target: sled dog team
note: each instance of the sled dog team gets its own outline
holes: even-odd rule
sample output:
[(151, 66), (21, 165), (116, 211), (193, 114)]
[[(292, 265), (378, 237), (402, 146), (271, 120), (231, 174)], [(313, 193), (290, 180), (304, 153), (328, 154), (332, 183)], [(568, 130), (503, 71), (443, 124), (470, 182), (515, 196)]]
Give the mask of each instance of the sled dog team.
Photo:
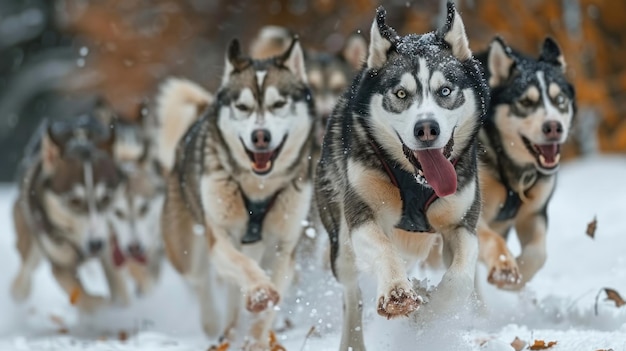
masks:
[[(401, 35), (386, 23), (385, 9), (378, 8), (367, 43), (361, 36), (350, 37), (341, 53), (321, 54), (303, 50), (297, 38), (281, 27), (264, 27), (246, 55), (236, 39), (228, 45), (220, 88), (212, 94), (189, 80), (170, 78), (161, 85), (158, 95), (129, 122), (101, 100), (86, 114), (62, 120), (45, 121), (28, 146), (19, 171), (19, 194), (12, 210), (21, 265), (11, 288), (16, 301), (29, 297), (33, 272), (43, 258), (51, 263), (53, 276), (81, 311), (92, 311), (110, 304), (124, 305), (130, 302), (126, 276), (130, 276), (137, 294), (147, 294), (157, 281), (162, 260), (165, 256), (197, 293), (204, 330), (210, 337), (249, 338), (248, 349), (266, 350), (276, 311), (293, 278), (298, 245), (317, 246), (306, 241), (302, 224), (306, 219), (329, 237), (326, 245), (332, 271), (343, 288), (343, 323), (340, 350), (364, 350), (361, 294), (357, 277), (363, 271), (376, 278), (376, 312), (386, 318), (404, 317), (414, 312), (445, 314), (466, 303), (473, 292), (477, 259), (488, 267), (488, 281), (504, 289), (518, 290), (536, 274), (546, 260), (547, 207), (555, 185), (562, 144), (566, 141), (576, 109), (574, 89), (564, 76), (566, 65), (558, 45), (547, 37), (538, 56), (527, 56), (510, 48), (501, 38), (495, 38), (485, 53), (472, 54), (460, 14), (449, 2), (445, 24), (431, 33)], [(427, 303), (410, 282), (407, 272), (417, 261), (443, 266), (446, 272)], [(93, 260), (101, 263), (109, 288), (109, 297), (92, 295), (78, 276), (80, 265)], [(513, 227), (522, 246), (518, 258), (507, 249), (506, 238)]]

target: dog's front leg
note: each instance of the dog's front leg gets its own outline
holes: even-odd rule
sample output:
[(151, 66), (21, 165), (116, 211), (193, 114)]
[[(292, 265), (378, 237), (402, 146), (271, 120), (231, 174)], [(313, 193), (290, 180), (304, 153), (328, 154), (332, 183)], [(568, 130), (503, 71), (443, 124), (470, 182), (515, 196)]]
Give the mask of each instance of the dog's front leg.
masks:
[(126, 283), (122, 274), (121, 268), (115, 267), (111, 259), (112, 255), (109, 253), (105, 257), (101, 259), (101, 262), (109, 288), (110, 292), (111, 301), (115, 304), (122, 306), (127, 306), (129, 302), (129, 298)]
[(378, 303), (377, 310), (378, 314), (389, 319), (391, 318), (405, 316), (418, 309), (422, 299), (415, 293), (408, 279), (404, 264), (399, 253), (388, 236), (376, 222), (370, 220), (353, 227), (351, 231), (351, 237), (358, 264), (363, 266), (369, 271), (373, 272), (377, 279)]
[(478, 254), (478, 240), (475, 232), (463, 226), (441, 232), (444, 242), (443, 253), (444, 259), (448, 268), (437, 288), (429, 304), (429, 309), (436, 313), (445, 312), (458, 307), (470, 297), (474, 289), (474, 283)]
[(238, 285), (243, 290), (246, 301), (246, 309), (251, 312), (257, 313), (263, 311), (272, 305), (276, 305), (280, 297), (279, 293), (266, 274), (254, 260), (248, 257), (234, 247), (229, 236), (225, 230), (219, 227), (210, 229), (215, 236), (213, 245), (209, 249), (211, 258), (215, 264), (217, 273)]
[(526, 216), (521, 216), (517, 219), (516, 226), (516, 230), (521, 246), (521, 252), (517, 260), (522, 277), (520, 284), (509, 288), (518, 290), (523, 287), (527, 282), (531, 280), (534, 276), (544, 265), (547, 257), (546, 252), (546, 241), (547, 219), (545, 212)]
[(69, 297), (71, 301), (73, 296), (76, 296), (76, 306), (83, 312), (91, 313), (106, 304), (106, 300), (104, 297), (91, 295), (86, 291), (82, 283), (78, 278), (77, 270), (58, 266), (53, 264), (52, 269), (53, 275), (57, 281)]
[(477, 229), (478, 233), (480, 252), (480, 260), (487, 265), (488, 271), (488, 282), (500, 288), (504, 288), (508, 285), (517, 285), (521, 280), (518, 265), (513, 255), (508, 248), (505, 239), (489, 227), (482, 218), (479, 221)]

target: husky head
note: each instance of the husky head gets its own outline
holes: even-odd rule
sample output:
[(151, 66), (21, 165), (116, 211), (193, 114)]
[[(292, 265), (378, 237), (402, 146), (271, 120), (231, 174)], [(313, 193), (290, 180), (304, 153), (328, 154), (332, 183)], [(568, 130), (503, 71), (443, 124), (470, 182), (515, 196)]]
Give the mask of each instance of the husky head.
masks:
[(317, 116), (317, 121), (320, 128), (316, 131), (317, 142), (320, 146), (328, 119), (339, 99), (348, 86), (355, 73), (361, 69), (367, 55), (367, 43), (361, 34), (353, 34), (348, 39), (342, 50), (338, 53), (333, 55), (325, 53), (315, 53), (310, 55), (307, 59), (308, 80), (315, 98), (315, 104)]
[(221, 87), (217, 95), (218, 125), (233, 156), (240, 166), (260, 176), (269, 174), (275, 168), (283, 170), (296, 161), (304, 144), (308, 139), (311, 131), (314, 111), (313, 100), (308, 87), (305, 69), (303, 53), (298, 41), (294, 39), (291, 45), (283, 54), (264, 60), (256, 60), (242, 56), (238, 40), (231, 41), (226, 57), (226, 66)]
[(560, 157), (560, 145), (566, 141), (572, 122), (575, 111), (575, 94), (573, 86), (567, 81), (564, 75), (566, 65), (560, 49), (554, 40), (546, 38), (537, 59), (526, 57), (514, 51), (500, 38), (495, 38), (491, 44), (487, 56), (488, 81), (492, 89), (490, 121), (494, 123), (500, 135), (503, 148), (509, 158), (521, 166), (532, 165), (540, 172), (551, 175), (558, 169)]
[(128, 172), (132, 172), (135, 166), (146, 161), (149, 156), (150, 150), (150, 134), (147, 108), (142, 104), (139, 109), (135, 120), (115, 118), (114, 122), (116, 133), (116, 139), (113, 148), (113, 152), (114, 158), (122, 170)]
[(112, 229), (115, 234), (112, 253), (114, 263), (119, 266), (124, 263), (125, 257), (131, 257), (141, 263), (146, 263), (146, 253), (153, 251), (159, 247), (160, 239), (160, 216), (165, 194), (163, 181), (155, 167), (155, 162), (144, 161), (136, 164), (132, 171), (127, 173), (124, 180), (113, 198), (112, 208), (109, 217)]
[(354, 105), (360, 115), (364, 117), (370, 134), (381, 147), (402, 166), (415, 174), (418, 182), (431, 186), (440, 197), (456, 193), (457, 175), (451, 160), (461, 157), (475, 138), (485, 112), (485, 106), (488, 95), (487, 88), (481, 73), (480, 65), (473, 57), (468, 45), (463, 23), (453, 4), (449, 3), (447, 9), (447, 23), (437, 31), (421, 35), (412, 34), (401, 37), (390, 27), (385, 24), (385, 11), (380, 7), (372, 26), (368, 58), (356, 93)]
[(97, 108), (92, 114), (81, 116), (72, 120), (51, 122), (43, 137), (41, 146), (42, 172), (44, 177), (43, 210), (50, 223), (67, 239), (87, 255), (98, 255), (109, 240), (109, 228), (106, 220), (112, 197), (119, 183), (120, 175), (112, 158), (112, 149), (115, 138), (115, 133), (111, 126), (100, 123), (100, 114), (110, 112)]

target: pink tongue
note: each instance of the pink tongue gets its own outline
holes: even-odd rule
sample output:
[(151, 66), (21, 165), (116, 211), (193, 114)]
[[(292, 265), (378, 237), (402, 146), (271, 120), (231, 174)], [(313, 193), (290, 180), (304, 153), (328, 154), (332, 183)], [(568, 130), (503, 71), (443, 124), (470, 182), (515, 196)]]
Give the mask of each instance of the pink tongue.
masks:
[(272, 152), (262, 152), (260, 153), (253, 153), (254, 158), (255, 168), (260, 169), (264, 169), (267, 167), (267, 163), (269, 162), (272, 155)]
[(125, 257), (120, 249), (116, 239), (114, 237), (113, 242), (113, 260), (115, 267), (119, 267), (123, 265), (125, 261)]
[(455, 193), (457, 186), (457, 179), (454, 167), (450, 161), (445, 158), (441, 149), (428, 149), (426, 150), (414, 151), (414, 154), (420, 163), (427, 182), (434, 190), (438, 197), (444, 197)]
[(552, 163), (554, 162), (559, 151), (558, 150), (558, 144), (556, 143), (552, 143), (554, 144), (537, 145), (537, 147), (548, 163)]

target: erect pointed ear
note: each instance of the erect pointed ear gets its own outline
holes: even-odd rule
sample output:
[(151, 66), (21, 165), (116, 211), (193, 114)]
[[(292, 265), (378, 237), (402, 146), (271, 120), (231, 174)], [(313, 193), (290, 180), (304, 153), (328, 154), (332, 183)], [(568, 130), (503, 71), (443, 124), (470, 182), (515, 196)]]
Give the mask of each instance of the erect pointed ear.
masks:
[(386, 17), (386, 11), (382, 6), (378, 6), (376, 16), (372, 24), (370, 35), (370, 42), (368, 51), (367, 68), (374, 69), (382, 67), (387, 60), (387, 56), (389, 49), (393, 46), (392, 38), (396, 36), (396, 32), (385, 24)]
[(286, 67), (293, 73), (303, 82), (307, 83), (307, 78), (304, 59), (304, 54), (300, 44), (297, 36), (294, 36), (291, 44), (287, 50), (280, 56), (277, 59), (278, 62)]
[(510, 76), (515, 63), (511, 50), (507, 45), (502, 38), (498, 36), (492, 42), (489, 47), (487, 63), (490, 76), (488, 84), (491, 88), (499, 85), (506, 81)]
[(548, 62), (560, 67), (564, 73), (566, 69), (566, 63), (559, 47), (555, 40), (549, 37), (546, 37), (543, 43), (539, 58), (540, 61)]
[(468, 39), (465, 30), (463, 22), (461, 17), (457, 11), (453, 2), (447, 2), (447, 11), (446, 22), (442, 28), (438, 32), (439, 36), (450, 45), (453, 55), (462, 62), (472, 57), (472, 53), (469, 47)]
[(94, 115), (98, 121), (105, 125), (113, 123), (118, 119), (118, 117), (115, 111), (111, 105), (100, 95), (96, 100), (94, 107)]
[(250, 60), (242, 55), (240, 43), (237, 39), (233, 39), (230, 43), (227, 50), (226, 54), (224, 76), (223, 74), (222, 85), (224, 85), (230, 80), (230, 76), (233, 72), (242, 70), (250, 64)]
[(342, 50), (341, 55), (344, 59), (353, 69), (358, 70), (362, 67), (366, 59), (367, 55), (367, 43), (365, 39), (362, 35), (358, 34), (352, 34), (347, 40)]
[(48, 175), (54, 173), (55, 168), (57, 160), (61, 157), (61, 147), (58, 141), (54, 137), (50, 125), (46, 129), (42, 138), (41, 153), (43, 172)]

